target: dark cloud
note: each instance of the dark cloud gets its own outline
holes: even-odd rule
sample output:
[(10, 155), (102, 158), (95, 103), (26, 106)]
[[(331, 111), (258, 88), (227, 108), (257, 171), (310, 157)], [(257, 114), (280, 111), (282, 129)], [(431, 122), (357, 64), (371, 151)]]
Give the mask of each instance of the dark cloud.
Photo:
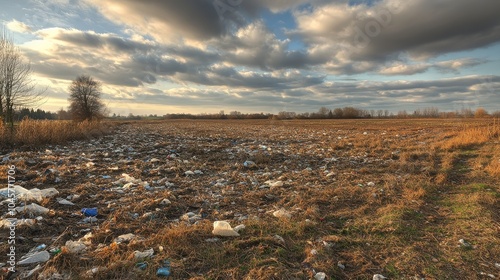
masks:
[(139, 51), (148, 51), (156, 47), (152, 42), (141, 42), (128, 39), (119, 36), (115, 34), (101, 34), (90, 31), (82, 31), (74, 29), (52, 28), (47, 29), (43, 29), (34, 33), (38, 36), (45, 39), (52, 39), (62, 41), (75, 47), (88, 48), (95, 48), (97, 49), (106, 47), (118, 52), (127, 52), (129, 53)]
[(500, 1), (482, 0), (475, 1), (461, 0), (448, 0), (444, 1), (410, 1), (400, 13), (391, 15), (385, 28), (382, 21), (378, 21), (374, 18), (365, 20), (361, 26), (367, 36), (370, 22), (375, 27), (374, 21), (380, 25), (380, 36), (370, 36), (371, 40), (363, 54), (369, 57), (375, 57), (389, 55), (396, 52), (407, 51), (416, 56), (434, 56), (444, 53), (467, 50), (487, 46), (500, 40), (500, 18), (498, 14), (500, 7)]
[(175, 37), (180, 36), (185, 36), (203, 40), (222, 35), (225, 32), (219, 16), (212, 0), (145, 0), (141, 1), (131, 0), (122, 0), (96, 1), (92, 0), (91, 2), (99, 8), (105, 16), (128, 25), (136, 27), (142, 26), (144, 32), (149, 33), (153, 33), (157, 38), (169, 36)]
[[(500, 41), (500, 18), (496, 11), (500, 10), (500, 2), (487, 0), (473, 2), (465, 0), (419, 1), (408, 1), (400, 5), (394, 0), (384, 0), (367, 5), (363, 4), (349, 7), (347, 3), (331, 3), (315, 7), (311, 10), (302, 10), (294, 13), (297, 20), (298, 28), (287, 33), (291, 36), (301, 36), (308, 46), (309, 58), (323, 61), (326, 71), (337, 74), (355, 74), (376, 71), (388, 75), (410, 75), (424, 72), (430, 67), (442, 67), (438, 70), (457, 72), (460, 67), (447, 67), (447, 65), (424, 65), (422, 61), (444, 54), (486, 47)], [(401, 61), (401, 56), (409, 57), (409, 61), (402, 61), (406, 66), (389, 69), (380, 66)], [(472, 64), (462, 64), (466, 68)], [(415, 59), (420, 60), (416, 64)]]

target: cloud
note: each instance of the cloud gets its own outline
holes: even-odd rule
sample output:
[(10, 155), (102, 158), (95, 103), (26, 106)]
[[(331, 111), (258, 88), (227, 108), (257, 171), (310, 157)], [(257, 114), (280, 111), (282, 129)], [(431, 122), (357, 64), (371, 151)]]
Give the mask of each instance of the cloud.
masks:
[(7, 23), (6, 26), (9, 30), (19, 33), (28, 33), (32, 32), (32, 28), (28, 25), (22, 22), (18, 21), (14, 19)]
[(396, 63), (382, 69), (377, 73), (384, 75), (412, 75), (425, 72), (429, 69), (430, 65), (426, 64), (418, 64), (412, 65), (405, 63)]
[(126, 39), (115, 34), (107, 33), (103, 34), (92, 31), (83, 31), (75, 29), (53, 28), (47, 28), (35, 32), (36, 35), (48, 41), (58, 41), (64, 45), (70, 45), (75, 47), (99, 49), (107, 48), (120, 53), (129, 53), (137, 51), (147, 51), (153, 49), (155, 46), (154, 42), (140, 41), (130, 39)]
[(440, 71), (446, 73), (450, 72), (455, 73), (459, 73), (459, 70), (463, 68), (468, 68), (476, 66), (485, 63), (486, 61), (481, 59), (473, 58), (463, 58), (461, 59), (460, 59), (444, 61), (436, 63), (434, 67), (438, 69)]
[(225, 52), (224, 59), (228, 62), (234, 65), (240, 65), (259, 68), (263, 70), (284, 69), (297, 69), (306, 68), (314, 63), (308, 59), (308, 54), (302, 51), (292, 51), (288, 50), (289, 40), (281, 40), (277, 38), (275, 34), (268, 30), (263, 21), (256, 21), (248, 25), (237, 30), (234, 35), (229, 35), (217, 40), (210, 42), (219, 49)]
[(185, 37), (200, 40), (204, 40), (222, 35), (225, 31), (212, 1), (208, 0), (149, 0), (145, 1), (125, 0), (111, 0), (107, 1), (91, 0), (86, 1), (97, 7), (102, 14), (112, 21), (134, 28), (140, 28), (142, 33), (152, 35), (159, 41), (181, 40)]
[(147, 84), (153, 84), (157, 82), (157, 75), (170, 75), (183, 69), (183, 63), (174, 58), (163, 57), (163, 49), (154, 43), (141, 40), (123, 38), (111, 33), (102, 34), (91, 31), (83, 31), (75, 29), (50, 28), (40, 30), (35, 33), (38, 39), (21, 45), (23, 51), (30, 60), (37, 75), (47, 77), (64, 80), (71, 80), (82, 74), (88, 74), (93, 76), (107, 84), (122, 86), (138, 87)]
[[(485, 47), (500, 41), (500, 19), (496, 11), (500, 10), (500, 1), (481, 0), (477, 3), (466, 0), (420, 1), (414, 0), (407, 1), (402, 5), (396, 0), (382, 0), (369, 5), (349, 5), (345, 3), (331, 3), (308, 9), (294, 11), (298, 29), (289, 31), (289, 35), (300, 36), (307, 43), (312, 59), (326, 61), (325, 68), (333, 73), (343, 73), (354, 74), (374, 70), (373, 64), (381, 64), (398, 60), (401, 55), (422, 61), (444, 54)], [(426, 67), (413, 65), (405, 68), (394, 66), (385, 72), (419, 73)], [(352, 67), (353, 64), (365, 62), (364, 67)]]

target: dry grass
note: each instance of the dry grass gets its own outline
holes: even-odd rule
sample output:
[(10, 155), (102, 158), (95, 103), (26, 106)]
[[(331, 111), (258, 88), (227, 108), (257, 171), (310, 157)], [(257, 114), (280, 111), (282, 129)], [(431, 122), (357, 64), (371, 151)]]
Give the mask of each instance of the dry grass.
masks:
[(443, 143), (441, 147), (448, 150), (463, 148), (469, 147), (475, 145), (480, 145), (493, 140), (500, 140), (500, 123), (496, 118), (492, 122), (485, 125), (481, 124), (466, 124), (458, 133), (458, 134)]
[(23, 119), (14, 129), (13, 135), (10, 135), (10, 130), (2, 124), (0, 122), (0, 143), (6, 144), (27, 145), (60, 144), (68, 141), (82, 139), (88, 139), (106, 134), (110, 132), (110, 128), (109, 125), (101, 122), (92, 122), (86, 121), (77, 123), (70, 121), (36, 120)]

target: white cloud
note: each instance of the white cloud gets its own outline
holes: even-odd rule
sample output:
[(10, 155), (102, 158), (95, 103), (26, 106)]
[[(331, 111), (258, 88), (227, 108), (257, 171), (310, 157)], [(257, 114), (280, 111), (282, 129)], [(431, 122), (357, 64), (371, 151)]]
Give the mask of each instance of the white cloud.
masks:
[(14, 19), (6, 24), (6, 27), (10, 30), (19, 33), (28, 33), (32, 32), (32, 28), (28, 25), (22, 22), (18, 21)]

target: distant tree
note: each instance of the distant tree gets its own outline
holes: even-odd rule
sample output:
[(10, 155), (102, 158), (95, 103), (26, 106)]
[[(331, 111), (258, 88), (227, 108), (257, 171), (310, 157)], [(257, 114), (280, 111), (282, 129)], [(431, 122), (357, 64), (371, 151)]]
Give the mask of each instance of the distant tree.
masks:
[(408, 116), (408, 114), (406, 110), (400, 110), (399, 112), (398, 110), (397, 117), (400, 118), (407, 118)]
[(71, 114), (67, 111), (62, 108), (59, 108), (61, 109), (57, 111), (57, 119), (60, 120), (70, 120), (71, 118)]
[(474, 113), (473, 113), (472, 109), (468, 108), (462, 108), (460, 114), (462, 117), (469, 118), (474, 117)]
[(106, 112), (105, 106), (101, 100), (101, 83), (86, 75), (81, 75), (76, 78), (69, 87), (70, 95), (69, 102), (70, 100), (70, 110), (73, 120), (79, 121), (88, 120), (98, 120), (103, 118)]
[(357, 118), (361, 116), (360, 111), (360, 110), (353, 107), (345, 107), (342, 109), (343, 113), (343, 117), (348, 119), (352, 119)]
[(481, 108), (477, 108), (474, 114), (474, 117), (477, 118), (483, 118), (487, 116), (488, 116), (488, 112), (483, 108), (479, 107)]
[(318, 114), (320, 118), (327, 118), (330, 111), (327, 107), (322, 107), (318, 110)]
[(343, 112), (342, 108), (336, 108), (333, 110), (333, 114), (335, 118), (343, 118)]
[(241, 112), (237, 111), (231, 111), (229, 114), (228, 118), (231, 119), (239, 119), (243, 118), (243, 114)]
[(294, 112), (282, 111), (278, 113), (278, 118), (281, 119), (293, 119), (297, 117), (297, 114)]

